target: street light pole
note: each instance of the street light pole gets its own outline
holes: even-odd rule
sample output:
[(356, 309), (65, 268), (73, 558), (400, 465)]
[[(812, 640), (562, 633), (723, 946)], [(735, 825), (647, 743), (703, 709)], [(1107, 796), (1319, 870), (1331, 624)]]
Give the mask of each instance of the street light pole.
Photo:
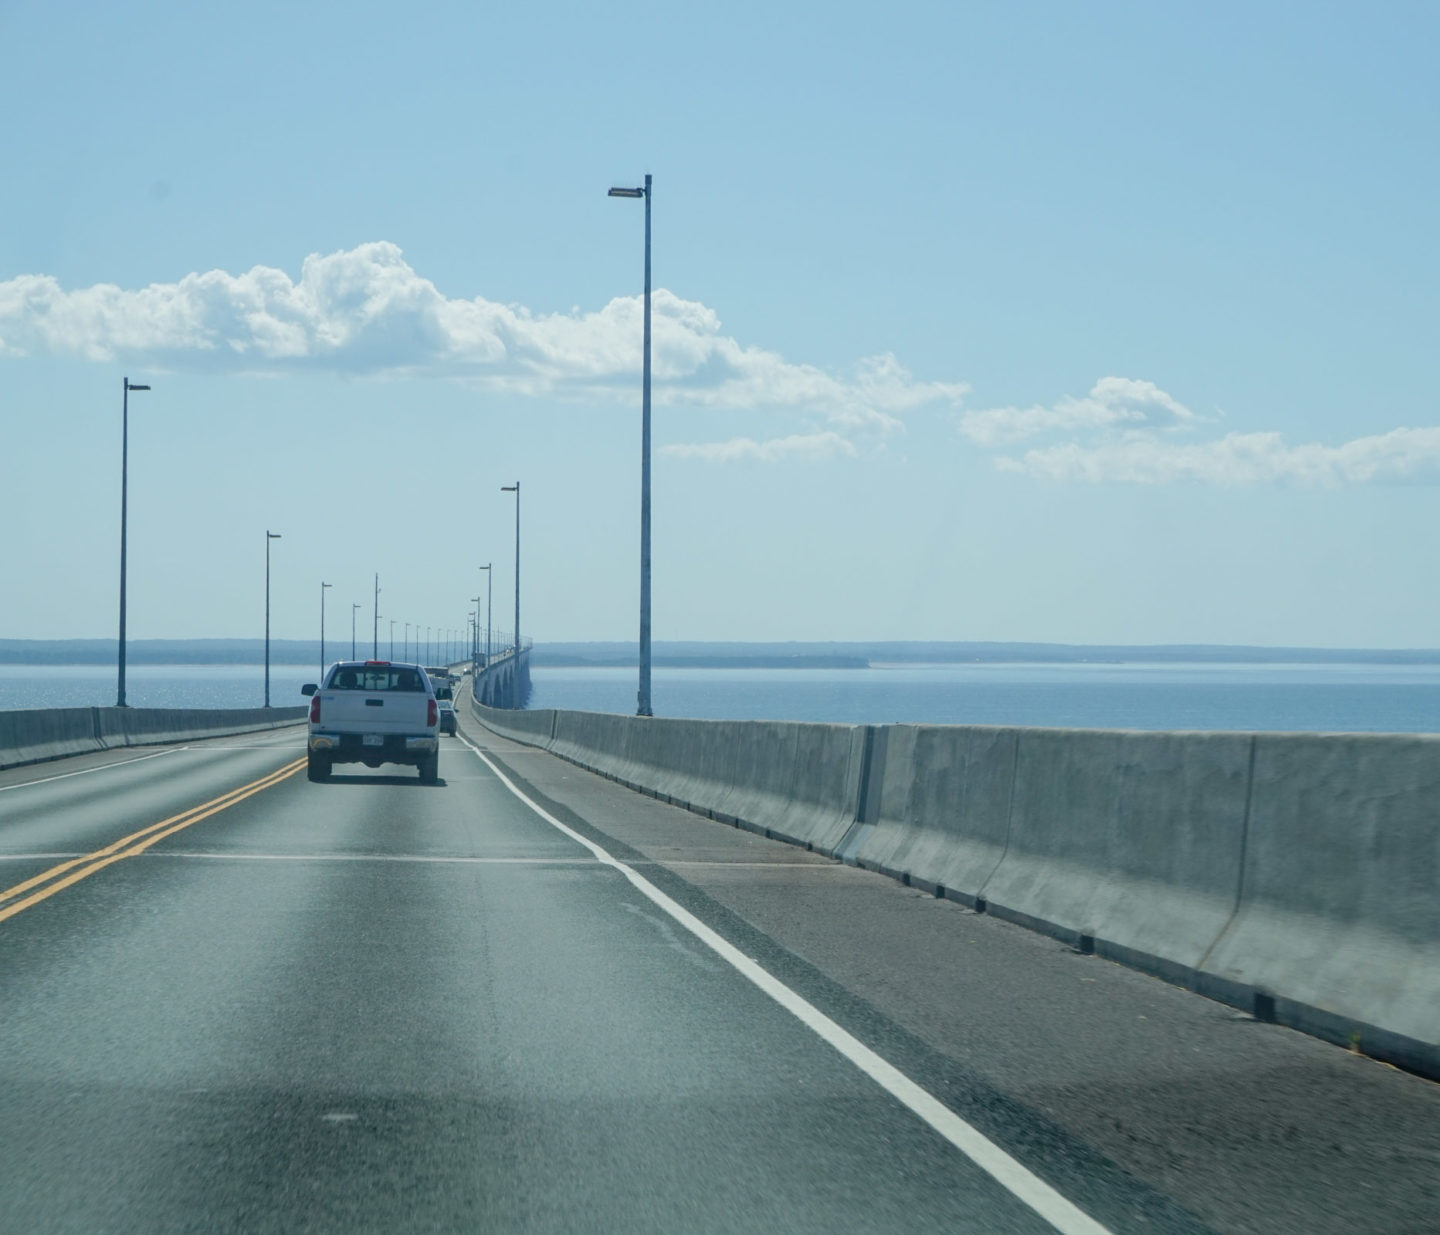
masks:
[(352, 660), (356, 660), (356, 612), (363, 606), (358, 602), (352, 602)]
[(321, 619), (320, 652), (320, 672), (322, 679), (326, 668), (325, 657), (325, 592), (333, 585), (322, 581), (321, 586)]
[(520, 647), (520, 483), (518, 479), (513, 486), (502, 486), (502, 491), (515, 493), (515, 563), (514, 576), (515, 580), (514, 623), (512, 633), (517, 661)]
[(639, 675), (637, 695), (637, 716), (651, 716), (651, 571), (651, 232), (652, 176), (646, 173), (643, 189), (610, 188), (609, 196), (630, 198), (644, 197), (645, 205), (642, 406), (640, 622), (639, 641)]
[(127, 646), (126, 623), (127, 514), (128, 494), (128, 393), (132, 391), (148, 391), (152, 388), (148, 385), (130, 383), (128, 377), (124, 377), (122, 396), (122, 500), (121, 523), (118, 662), (117, 707), (126, 707), (126, 650)]
[(487, 576), (486, 610), (485, 627), (485, 663), (487, 667), (490, 657), (490, 650), (491, 598), (493, 577), (492, 562), (477, 568), (486, 572)]
[(264, 707), (269, 709), (270, 705), (270, 540), (281, 538), (281, 534), (273, 533), (266, 530), (266, 581), (265, 604), (265, 654), (264, 691)]
[(378, 611), (378, 598), (380, 591), (377, 571), (375, 575), (374, 590), (374, 598), (372, 632), (372, 660), (378, 660), (378, 622), (380, 618)]
[(389, 648), (388, 653), (389, 659), (393, 661), (393, 638), (395, 623), (395, 619), (389, 619), (390, 624), (389, 641)]

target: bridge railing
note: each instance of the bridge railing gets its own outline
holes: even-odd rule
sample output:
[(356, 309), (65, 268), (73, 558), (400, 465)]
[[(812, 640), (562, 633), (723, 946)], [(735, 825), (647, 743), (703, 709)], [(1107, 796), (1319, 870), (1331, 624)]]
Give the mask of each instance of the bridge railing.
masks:
[(301, 723), (308, 713), (304, 706), (287, 708), (217, 709), (173, 709), (94, 707), (0, 711), (0, 769), (112, 748), (161, 744), (263, 730)]

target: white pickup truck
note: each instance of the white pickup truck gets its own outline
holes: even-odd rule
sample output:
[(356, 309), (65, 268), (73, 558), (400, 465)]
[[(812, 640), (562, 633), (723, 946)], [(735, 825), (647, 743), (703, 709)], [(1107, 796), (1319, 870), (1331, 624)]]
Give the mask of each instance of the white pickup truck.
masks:
[(434, 783), (438, 780), (439, 710), (430, 679), (420, 665), (383, 661), (339, 661), (328, 670), (322, 685), (306, 684), (301, 693), (311, 697), (308, 742), (308, 776), (313, 782), (328, 779), (333, 763), (359, 763), (374, 768), (386, 763), (417, 765), (421, 782)]

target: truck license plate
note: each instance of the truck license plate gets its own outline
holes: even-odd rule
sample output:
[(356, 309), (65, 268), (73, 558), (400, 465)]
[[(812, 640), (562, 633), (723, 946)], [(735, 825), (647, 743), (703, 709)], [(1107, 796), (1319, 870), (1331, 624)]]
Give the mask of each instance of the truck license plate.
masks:
[(364, 746), (371, 747), (383, 746), (384, 742), (383, 736), (378, 734), (364, 734), (362, 741)]

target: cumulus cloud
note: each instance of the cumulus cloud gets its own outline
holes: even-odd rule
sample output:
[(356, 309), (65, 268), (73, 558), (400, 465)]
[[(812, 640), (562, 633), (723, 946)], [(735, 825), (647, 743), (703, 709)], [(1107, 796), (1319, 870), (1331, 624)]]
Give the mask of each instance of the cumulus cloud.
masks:
[[(528, 394), (632, 395), (641, 364), (641, 297), (618, 298), (594, 312), (542, 313), (486, 300), (449, 298), (411, 267), (395, 244), (378, 242), (304, 260), (298, 280), (265, 265), (237, 275), (215, 270), (132, 291), (107, 284), (66, 291), (53, 277), (31, 274), (0, 283), (0, 355), (48, 354), (174, 370), (267, 374), (320, 370), (360, 375), (429, 375), (466, 378)], [(657, 404), (805, 413), (845, 432), (893, 433), (905, 412), (931, 405), (959, 406), (964, 384), (918, 381), (890, 354), (860, 361), (849, 374), (833, 374), (728, 337), (713, 309), (660, 289), (652, 299), (654, 397)]]
[(1330, 486), (1378, 483), (1432, 483), (1440, 481), (1440, 428), (1401, 428), (1332, 445), (1313, 443), (1290, 444), (1279, 431), (1232, 432), (1205, 440), (1194, 440), (1216, 417), (1197, 414), (1153, 382), (1105, 376), (1082, 398), (1065, 397), (1049, 407), (1007, 407), (965, 412), (956, 418), (962, 435), (980, 446), (999, 447), (1042, 435), (1065, 439), (1034, 447), (1021, 454), (999, 454), (994, 461), (998, 470), (1054, 482), (1154, 485), (1185, 482), (1224, 486), (1267, 484)]
[(964, 412), (959, 419), (961, 433), (982, 446), (996, 446), (1049, 432), (1134, 427), (1176, 428), (1194, 424), (1203, 419), (1151, 382), (1117, 377), (1105, 377), (1098, 381), (1084, 398), (1065, 397), (1052, 406), (1004, 407)]
[(659, 451), (664, 457), (722, 463), (749, 460), (771, 463), (791, 458), (813, 461), (841, 457), (854, 457), (859, 453), (853, 442), (837, 433), (830, 431), (806, 435), (793, 435), (761, 442), (745, 436), (721, 442), (667, 445)]
[(1074, 442), (1029, 451), (1019, 458), (1000, 457), (997, 468), (1049, 480), (1100, 483), (1162, 484), (1183, 480), (1226, 486), (1271, 482), (1322, 485), (1433, 481), (1440, 479), (1440, 428), (1399, 428), (1380, 435), (1357, 438), (1334, 447), (1316, 443), (1289, 445), (1278, 432), (1232, 433), (1208, 442), (1184, 443), (1137, 435), (1088, 447)]

